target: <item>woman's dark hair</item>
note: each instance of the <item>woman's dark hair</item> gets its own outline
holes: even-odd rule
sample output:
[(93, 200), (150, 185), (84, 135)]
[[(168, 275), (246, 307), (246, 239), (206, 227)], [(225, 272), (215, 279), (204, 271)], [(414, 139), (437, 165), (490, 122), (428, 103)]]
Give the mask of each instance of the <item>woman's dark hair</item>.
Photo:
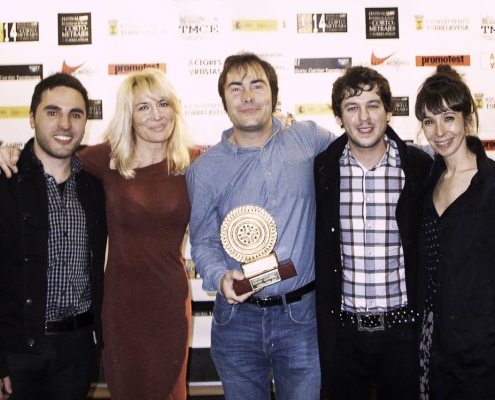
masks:
[(218, 81), (218, 92), (222, 100), (225, 111), (227, 111), (227, 108), (225, 96), (225, 86), (228, 73), (231, 71), (247, 74), (249, 69), (258, 70), (261, 68), (266, 74), (272, 95), (272, 112), (275, 110), (277, 103), (279, 89), (278, 86), (278, 81), (276, 72), (272, 65), (252, 53), (241, 53), (243, 54), (234, 55), (227, 57), (224, 63), (223, 69)]
[(458, 72), (448, 65), (438, 65), (435, 73), (426, 79), (424, 83), (420, 86), (416, 100), (415, 111), (416, 118), (421, 122), (425, 119), (427, 110), (435, 115), (451, 110), (455, 112), (460, 112), (463, 116), (466, 132), (470, 133), (471, 126), (475, 123), (476, 133), (478, 130), (478, 114), (476, 104), (471, 94), (470, 90)]
[(378, 94), (387, 112), (393, 111), (394, 107), (392, 96), (389, 83), (387, 79), (372, 68), (360, 66), (355, 66), (347, 69), (344, 75), (340, 77), (334, 82), (332, 92), (332, 109), (335, 116), (342, 119), (341, 103), (348, 98), (361, 95), (362, 91), (371, 91), (377, 88)]
[(56, 73), (40, 81), (35, 87), (31, 103), (30, 110), (33, 114), (35, 116), (37, 108), (41, 101), (42, 96), (45, 91), (54, 89), (54, 88), (62, 86), (71, 88), (79, 92), (82, 96), (85, 103), (86, 111), (86, 118), (88, 117), (89, 109), (89, 102), (88, 95), (87, 91), (78, 79), (70, 75), (63, 73)]

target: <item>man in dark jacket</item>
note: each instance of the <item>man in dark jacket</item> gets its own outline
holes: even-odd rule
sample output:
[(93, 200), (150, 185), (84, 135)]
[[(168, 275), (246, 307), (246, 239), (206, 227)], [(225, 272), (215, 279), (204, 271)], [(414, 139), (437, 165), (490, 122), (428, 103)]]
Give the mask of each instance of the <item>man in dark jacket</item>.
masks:
[(315, 159), (316, 211), (316, 292), (319, 345), (322, 374), (322, 391), (332, 399), (369, 399), (371, 387), (376, 387), (377, 399), (406, 399), (417, 400), (419, 396), (419, 367), (417, 329), (418, 293), (418, 263), (417, 244), (420, 220), (420, 203), (415, 197), (419, 186), (428, 176), (432, 160), (426, 153), (403, 142), (388, 124), (393, 113), (393, 102), (388, 81), (373, 69), (362, 67), (351, 67), (333, 84), (332, 107), (338, 123), (345, 129), (345, 134), (340, 137)]
[(43, 80), (35, 87), (30, 110), (30, 121), (35, 136), (25, 146), (17, 163), (18, 173), (10, 179), (0, 175), (0, 379), (2, 387), (1, 400), (5, 393), (11, 394), (10, 400), (27, 399), (86, 399), (93, 372), (96, 348), (103, 345), (100, 315), (103, 292), (103, 272), (107, 233), (103, 187), (96, 178), (82, 171), (82, 162), (73, 154), (83, 138), (89, 105), (87, 91), (75, 77), (58, 73)]

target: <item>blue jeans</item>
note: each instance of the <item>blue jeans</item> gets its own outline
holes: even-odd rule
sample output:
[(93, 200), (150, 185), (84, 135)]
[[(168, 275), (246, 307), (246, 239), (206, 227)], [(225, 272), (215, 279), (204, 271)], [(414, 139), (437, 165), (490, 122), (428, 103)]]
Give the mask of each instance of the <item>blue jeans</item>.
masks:
[(317, 340), (315, 297), (313, 292), (303, 296), (301, 301), (290, 304), (261, 308), (249, 303), (230, 305), (221, 294), (217, 294), (214, 310), (211, 338), (211, 355), (221, 380), (226, 399), (259, 400), (270, 400), (270, 371), (272, 371), (277, 400), (315, 400), (320, 398), (320, 371)]

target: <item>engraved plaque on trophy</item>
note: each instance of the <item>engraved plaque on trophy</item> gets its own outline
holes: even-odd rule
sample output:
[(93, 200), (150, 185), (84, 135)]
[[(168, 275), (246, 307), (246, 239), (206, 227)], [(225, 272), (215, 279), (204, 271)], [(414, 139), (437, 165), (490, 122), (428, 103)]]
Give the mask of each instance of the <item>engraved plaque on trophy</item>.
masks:
[(246, 205), (235, 208), (229, 212), (222, 223), (220, 232), (222, 244), (225, 250), (231, 257), (240, 262), (245, 279), (234, 282), (234, 291), (239, 295), (265, 287), (296, 275), (295, 267), (290, 259), (279, 262), (273, 249), (277, 239), (277, 228), (275, 222), (269, 213), (261, 207), (250, 205)]

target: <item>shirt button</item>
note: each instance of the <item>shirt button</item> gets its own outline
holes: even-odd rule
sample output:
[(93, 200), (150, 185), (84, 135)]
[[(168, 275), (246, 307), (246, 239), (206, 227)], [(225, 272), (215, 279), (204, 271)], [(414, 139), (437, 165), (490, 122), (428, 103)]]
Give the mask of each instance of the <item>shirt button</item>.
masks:
[(31, 347), (33, 346), (35, 341), (34, 340), (33, 338), (29, 338), (27, 341), (27, 344)]
[(270, 177), (271, 175), (270, 171), (269, 173), (268, 171), (266, 174), (266, 177)]
[(31, 299), (27, 299), (26, 302), (27, 305), (32, 305), (32, 300)]
[(275, 200), (271, 200), (270, 204), (273, 205), (275, 204)]

